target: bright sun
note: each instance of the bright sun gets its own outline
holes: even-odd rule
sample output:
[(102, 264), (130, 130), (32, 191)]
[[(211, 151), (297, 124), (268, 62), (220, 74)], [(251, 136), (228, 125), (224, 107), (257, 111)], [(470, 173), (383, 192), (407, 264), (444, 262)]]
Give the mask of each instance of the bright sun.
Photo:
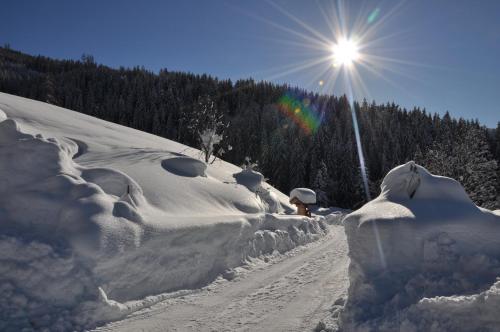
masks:
[(358, 50), (358, 45), (352, 40), (347, 39), (342, 37), (336, 44), (332, 45), (331, 51), (332, 49), (333, 66), (339, 66), (343, 65), (345, 66), (349, 66), (360, 57)]

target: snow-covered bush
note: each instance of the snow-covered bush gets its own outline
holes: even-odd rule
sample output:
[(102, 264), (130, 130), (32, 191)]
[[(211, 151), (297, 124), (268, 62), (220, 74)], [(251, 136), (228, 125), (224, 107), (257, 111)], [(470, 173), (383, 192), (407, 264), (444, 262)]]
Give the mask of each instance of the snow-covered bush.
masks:
[(244, 162), (242, 166), (241, 164), (241, 168), (244, 170), (257, 170), (258, 166), (258, 162), (253, 162), (250, 157), (246, 156)]
[[(349, 272), (350, 283), (347, 302), (341, 320), (344, 331), (368, 330), (373, 331), (476, 331), (494, 325), (493, 321), (487, 322), (492, 316), (491, 312), (500, 310), (500, 303), (497, 299), (498, 284), (492, 285), (500, 274), (500, 217), (490, 211), (478, 208), (470, 199), (458, 182), (449, 178), (431, 175), (425, 168), (410, 162), (389, 171), (382, 184), (380, 196), (346, 217), (344, 221), (349, 248), (350, 265)], [(484, 313), (479, 311), (484, 307), (483, 299), (494, 307)], [(459, 316), (468, 311), (468, 319)]]
[[(219, 144), (222, 141), (223, 137), (221, 134), (217, 134), (217, 128), (208, 128), (204, 130), (199, 134), (200, 142), (200, 150), (204, 153), (205, 162), (209, 162), (210, 158), (215, 152), (215, 146)], [(219, 155), (222, 155), (223, 150), (219, 150)]]
[[(206, 163), (213, 163), (217, 157), (221, 157), (226, 151), (221, 145), (224, 138), (224, 133), (229, 124), (224, 121), (224, 115), (216, 107), (215, 103), (207, 96), (199, 98), (198, 103), (187, 119), (188, 123), (187, 127), (190, 132), (195, 135), (198, 140), (200, 149)], [(229, 151), (233, 148), (229, 145), (225, 148)]]

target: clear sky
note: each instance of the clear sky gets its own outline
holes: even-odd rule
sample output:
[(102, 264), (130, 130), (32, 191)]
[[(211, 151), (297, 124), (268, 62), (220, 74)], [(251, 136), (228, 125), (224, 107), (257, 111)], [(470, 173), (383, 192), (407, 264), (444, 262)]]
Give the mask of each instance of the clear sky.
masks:
[(365, 64), (354, 65), (363, 84), (353, 79), (354, 96), (358, 99), (365, 97), (378, 103), (394, 102), (404, 107), (421, 106), (432, 112), (443, 113), (448, 110), (453, 116), (475, 119), (492, 128), (500, 119), (500, 104), (497, 100), (500, 94), (500, 0), (466, 1), (459, 0), (377, 1), (344, 1), (342, 11), (336, 1), (309, 0), (237, 1), (221, 0), (107, 1), (89, 0), (84, 1), (54, 0), (48, 1), (2, 0), (0, 16), (0, 44), (9, 43), (12, 48), (35, 55), (39, 54), (62, 59), (79, 59), (83, 53), (92, 54), (97, 62), (114, 67), (139, 65), (154, 71), (164, 68), (195, 73), (206, 73), (222, 78), (238, 79), (252, 77), (257, 80), (263, 79), (325, 93), (343, 94), (346, 86), (342, 78), (333, 83), (334, 67), (329, 63), (313, 64), (330, 51), (314, 47), (325, 38), (334, 41), (338, 31), (339, 20), (343, 20), (351, 36), (366, 31), (371, 32), (360, 40), (362, 54), (366, 55)]

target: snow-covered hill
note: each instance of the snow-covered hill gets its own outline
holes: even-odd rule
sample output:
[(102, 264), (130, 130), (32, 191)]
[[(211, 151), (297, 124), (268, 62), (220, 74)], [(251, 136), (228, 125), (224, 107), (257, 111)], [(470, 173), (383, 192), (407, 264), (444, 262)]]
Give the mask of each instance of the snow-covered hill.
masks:
[(23, 328), (48, 329), (52, 331), (77, 330), (117, 318), (161, 299), (160, 293), (204, 285), (226, 270), (242, 264), (246, 259), (277, 250), (282, 252), (317, 238), (326, 231), (322, 220), (308, 221), (302, 217), (280, 213), (293, 211), (286, 196), (266, 184), (256, 193), (254, 184), (246, 183), (239, 167), (220, 161), (208, 166), (198, 160), (199, 151), (159, 137), (37, 101), (0, 93), (0, 331), (17, 331)]

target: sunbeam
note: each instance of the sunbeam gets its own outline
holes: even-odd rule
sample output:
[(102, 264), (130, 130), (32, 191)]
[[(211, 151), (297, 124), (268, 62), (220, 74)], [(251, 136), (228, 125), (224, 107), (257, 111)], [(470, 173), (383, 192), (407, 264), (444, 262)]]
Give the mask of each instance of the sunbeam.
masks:
[[(384, 81), (411, 96), (412, 95), (383, 74), (386, 71), (415, 80), (419, 79), (405, 72), (404, 68), (410, 66), (417, 67), (426, 65), (413, 62), (409, 60), (393, 58), (386, 54), (390, 50), (389, 45), (391, 39), (405, 34), (401, 31), (383, 36), (378, 35), (382, 28), (402, 7), (401, 3), (385, 12), (380, 7), (370, 8), (364, 5), (359, 15), (353, 19), (349, 16), (347, 5), (342, 1), (337, 1), (329, 9), (316, 2), (330, 32), (329, 37), (317, 30), (286, 9), (271, 1), (267, 1), (271, 6), (302, 30), (299, 30), (260, 18), (272, 26), (299, 38), (299, 42), (293, 41), (290, 45), (301, 50), (312, 50), (312, 58), (307, 55), (304, 61), (279, 68), (272, 68), (270, 74), (266, 79), (274, 79), (306, 71), (311, 75), (311, 84), (318, 84), (319, 90), (323, 93), (333, 92), (341, 81), (347, 98), (351, 112), (360, 170), (366, 201), (371, 200), (366, 166), (354, 101), (361, 96), (371, 96), (369, 88), (362, 77), (367, 74)], [(376, 241), (381, 263), (385, 267), (385, 258), (377, 226), (373, 230)], [(292, 53), (296, 57), (301, 52), (297, 51)], [(316, 132), (308, 127), (309, 134)]]

